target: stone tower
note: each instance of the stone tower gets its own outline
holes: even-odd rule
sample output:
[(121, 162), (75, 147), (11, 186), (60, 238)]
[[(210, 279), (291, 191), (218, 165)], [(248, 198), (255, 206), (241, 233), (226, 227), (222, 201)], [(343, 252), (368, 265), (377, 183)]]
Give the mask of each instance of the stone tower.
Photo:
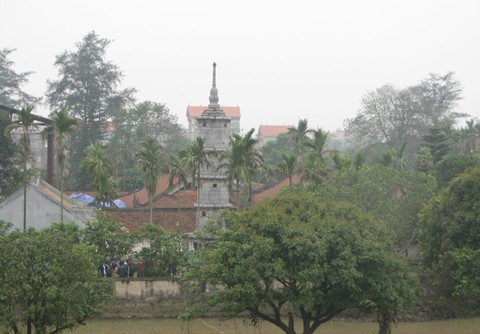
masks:
[(203, 166), (200, 171), (200, 179), (198, 193), (198, 201), (196, 205), (199, 209), (199, 216), (196, 223), (197, 230), (203, 228), (206, 219), (210, 218), (215, 219), (217, 216), (218, 210), (231, 208), (227, 181), (227, 177), (224, 170), (218, 168), (219, 164), (219, 160), (218, 156), (229, 147), (229, 138), (231, 133), (230, 126), (231, 119), (225, 114), (218, 103), (219, 99), (216, 84), (216, 64), (213, 62), (213, 81), (210, 93), (208, 106), (197, 120), (198, 129), (197, 136), (203, 138), (205, 149), (209, 152), (215, 152), (217, 157), (209, 157), (210, 167)]

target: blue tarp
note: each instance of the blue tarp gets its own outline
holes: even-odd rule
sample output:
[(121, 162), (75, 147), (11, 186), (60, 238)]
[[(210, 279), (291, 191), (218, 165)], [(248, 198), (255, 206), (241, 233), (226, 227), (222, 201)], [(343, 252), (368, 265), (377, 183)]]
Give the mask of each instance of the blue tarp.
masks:
[[(79, 194), (74, 194), (70, 195), (71, 198), (75, 198), (76, 199), (81, 200), (87, 204), (98, 208), (98, 206), (97, 202), (95, 202), (94, 198), (90, 196), (83, 193), (77, 193)], [(117, 198), (114, 202), (117, 208), (125, 208), (127, 207), (124, 202), (118, 199)], [(104, 207), (108, 208), (110, 207), (110, 203), (106, 203)]]
[(70, 195), (70, 197), (76, 199), (81, 200), (87, 204), (91, 204), (89, 203), (94, 202), (94, 198), (90, 196), (83, 193), (81, 193), (75, 194), (77, 193)]
[(125, 208), (127, 207), (126, 204), (122, 201), (118, 199), (117, 199), (115, 200), (114, 201), (114, 202), (118, 208)]

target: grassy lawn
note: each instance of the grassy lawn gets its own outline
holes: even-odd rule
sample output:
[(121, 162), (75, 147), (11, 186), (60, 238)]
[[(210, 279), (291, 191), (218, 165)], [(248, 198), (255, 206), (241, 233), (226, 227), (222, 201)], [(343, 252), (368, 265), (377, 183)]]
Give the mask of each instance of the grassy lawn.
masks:
[[(245, 326), (241, 319), (224, 320), (212, 319), (196, 319), (187, 321), (168, 319), (127, 320), (101, 319), (89, 321), (86, 326), (83, 326), (69, 333), (80, 334), (101, 334), (105, 333), (124, 334), (136, 333), (155, 334), (175, 334), (179, 333), (192, 334), (267, 334), (282, 333), (276, 327), (265, 322), (261, 322), (259, 327)], [(404, 323), (398, 323), (393, 329), (393, 334), (449, 334), (453, 333), (458, 334), (478, 334), (480, 329), (480, 318), (472, 318), (470, 319), (459, 319), (443, 321)], [(355, 322), (331, 321), (321, 326), (316, 332), (320, 334), (376, 334), (378, 330), (377, 323)]]

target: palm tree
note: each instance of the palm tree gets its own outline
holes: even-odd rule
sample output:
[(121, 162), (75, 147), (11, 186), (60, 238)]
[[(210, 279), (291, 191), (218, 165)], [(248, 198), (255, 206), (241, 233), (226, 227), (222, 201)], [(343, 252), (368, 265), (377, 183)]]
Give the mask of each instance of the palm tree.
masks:
[(242, 139), (242, 143), (244, 151), (244, 162), (247, 173), (246, 174), (247, 181), (248, 187), (248, 203), (250, 204), (251, 200), (252, 190), (252, 176), (258, 173), (260, 170), (269, 171), (263, 156), (261, 152), (256, 148), (257, 141), (252, 137), (254, 130), (253, 128), (248, 132), (246, 133)]
[(466, 123), (467, 127), (461, 129), (461, 135), (463, 140), (464, 146), (464, 151), (466, 155), (472, 155), (475, 153), (476, 149), (476, 140), (480, 133), (480, 123), (475, 124), (475, 119), (470, 119), (472, 120), (466, 121)]
[(324, 163), (320, 160), (317, 157), (314, 153), (310, 152), (302, 163), (299, 170), (300, 171), (301, 179), (302, 183), (309, 182), (313, 183), (320, 184), (324, 178), (326, 173), (326, 168)]
[(88, 146), (86, 151), (87, 151), (86, 157), (80, 161), (80, 167), (86, 171), (91, 180), (91, 185), (95, 192), (95, 200), (98, 205), (102, 205), (103, 207), (108, 203), (112, 204), (116, 197), (116, 194), (118, 187), (116, 180), (117, 173), (116, 168), (112, 160), (107, 157), (107, 147), (99, 142), (97, 142)]
[(326, 149), (327, 145), (327, 141), (329, 132), (321, 130), (322, 129), (312, 130), (313, 134), (313, 139), (306, 138), (302, 143), (302, 145), (314, 153), (315, 155), (320, 161), (325, 162), (325, 158), (324, 156), (327, 151)]
[(296, 159), (294, 155), (290, 153), (286, 152), (282, 152), (282, 160), (279, 164), (278, 166), (283, 173), (289, 178), (289, 187), (292, 187), (292, 178), (294, 174), (296, 169), (295, 167), (296, 163)]
[(145, 186), (147, 190), (149, 198), (150, 220), (150, 224), (154, 223), (153, 222), (153, 198), (156, 193), (157, 184), (157, 180), (160, 175), (162, 171), (162, 147), (154, 138), (150, 137), (141, 142), (141, 149), (137, 156), (140, 169), (143, 172), (145, 180)]
[(26, 193), (27, 187), (27, 173), (28, 163), (31, 158), (31, 148), (29, 132), (32, 127), (35, 127), (34, 122), (35, 120), (32, 114), (33, 107), (23, 107), (17, 114), (18, 118), (5, 128), (4, 132), (6, 136), (10, 136), (15, 129), (19, 129), (21, 132), (21, 134), (19, 142), (22, 149), (21, 154), (23, 162), (24, 186), (24, 201), (23, 205), (24, 215), (23, 226), (24, 232), (26, 229), (27, 207), (27, 197)]
[(67, 174), (67, 170), (65, 164), (65, 151), (67, 138), (74, 130), (77, 124), (77, 120), (73, 118), (70, 118), (67, 110), (63, 110), (59, 111), (55, 111), (51, 117), (53, 123), (47, 126), (42, 133), (44, 137), (52, 133), (55, 137), (56, 152), (57, 160), (60, 172), (60, 176), (61, 210), (61, 222), (64, 222), (64, 181)]
[(215, 155), (214, 152), (209, 151), (205, 148), (204, 143), (204, 139), (200, 137), (196, 137), (194, 141), (184, 150), (181, 153), (181, 159), (184, 160), (187, 170), (191, 171), (193, 178), (193, 182), (194, 186), (197, 182), (197, 223), (199, 220), (200, 196), (200, 189), (201, 185), (200, 178), (200, 172), (202, 167), (208, 168), (210, 165), (209, 159)]
[[(182, 185), (186, 187), (188, 175), (184, 161), (180, 157), (178, 152), (175, 154), (171, 154), (165, 170), (168, 176), (168, 182), (170, 190), (174, 185), (175, 179), (179, 180), (178, 181), (178, 190), (182, 189)], [(178, 208), (180, 211), (180, 199), (178, 199)]]
[(299, 161), (303, 161), (303, 145), (302, 143), (306, 141), (308, 138), (309, 133), (313, 132), (313, 130), (308, 128), (308, 120), (306, 119), (300, 119), (298, 123), (297, 127), (293, 127), (288, 129), (288, 135), (290, 139), (295, 145), (300, 155), (299, 157)]

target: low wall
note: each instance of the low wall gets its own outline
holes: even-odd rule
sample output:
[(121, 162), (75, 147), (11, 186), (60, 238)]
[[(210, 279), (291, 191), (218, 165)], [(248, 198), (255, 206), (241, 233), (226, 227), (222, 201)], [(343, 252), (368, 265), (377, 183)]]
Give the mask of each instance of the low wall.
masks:
[(132, 278), (134, 279), (116, 280), (115, 283), (115, 289), (114, 291), (116, 300), (131, 300), (146, 301), (156, 299), (168, 300), (173, 299), (183, 299), (183, 296), (180, 285), (177, 281), (171, 281), (155, 279), (146, 279)]
[(176, 318), (184, 313), (186, 305), (185, 296), (181, 288), (181, 284), (176, 281), (142, 278), (131, 278), (127, 279), (114, 279), (114, 298), (105, 308), (101, 318), (113, 318), (117, 319), (124, 318)]

